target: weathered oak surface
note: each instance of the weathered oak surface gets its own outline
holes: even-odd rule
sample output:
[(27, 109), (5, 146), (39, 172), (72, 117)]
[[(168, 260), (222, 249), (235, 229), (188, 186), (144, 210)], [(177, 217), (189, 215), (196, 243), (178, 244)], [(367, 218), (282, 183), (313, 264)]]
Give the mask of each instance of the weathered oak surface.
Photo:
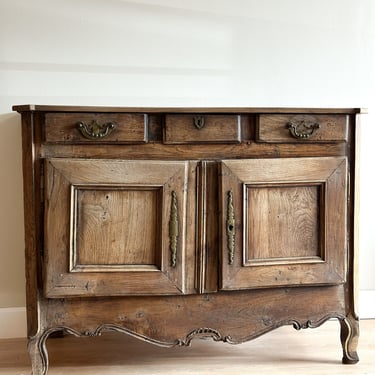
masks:
[[(356, 363), (359, 328), (355, 305), (356, 224), (355, 205), (358, 183), (356, 160), (358, 109), (280, 108), (139, 108), (48, 106), (14, 106), (22, 115), (25, 216), (27, 299), (29, 350), (34, 375), (46, 375), (48, 370), (47, 338), (58, 330), (78, 336), (94, 336), (108, 330), (127, 334), (161, 346), (189, 345), (194, 338), (203, 336), (230, 343), (245, 342), (282, 325), (291, 324), (297, 329), (318, 327), (331, 317), (340, 320), (343, 363)], [(296, 124), (296, 134), (290, 134), (290, 124)], [(89, 136), (79, 129), (87, 125)]]

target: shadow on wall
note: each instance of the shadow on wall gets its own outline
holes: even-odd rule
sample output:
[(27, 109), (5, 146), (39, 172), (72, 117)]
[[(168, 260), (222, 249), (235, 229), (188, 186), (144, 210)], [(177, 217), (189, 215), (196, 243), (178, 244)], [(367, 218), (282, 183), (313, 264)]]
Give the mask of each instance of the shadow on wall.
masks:
[(22, 152), (21, 129), (21, 117), (16, 113), (5, 113), (0, 115), (0, 198), (0, 237), (1, 241), (0, 250), (0, 308), (5, 307), (16, 307), (25, 305), (24, 251), (23, 218), (23, 198), (22, 175)]

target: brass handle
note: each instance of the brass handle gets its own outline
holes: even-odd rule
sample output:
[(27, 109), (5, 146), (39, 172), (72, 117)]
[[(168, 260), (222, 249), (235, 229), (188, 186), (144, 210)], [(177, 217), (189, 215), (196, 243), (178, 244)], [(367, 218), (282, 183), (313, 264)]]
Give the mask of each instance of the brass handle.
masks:
[(197, 115), (193, 117), (194, 125), (198, 130), (202, 129), (205, 125), (205, 119), (203, 115)]
[(171, 260), (171, 265), (172, 267), (176, 267), (177, 259), (177, 253), (178, 241), (179, 231), (178, 214), (178, 210), (177, 195), (175, 191), (172, 191), (172, 196), (170, 216), (169, 227), (170, 248)]
[(233, 193), (232, 191), (228, 191), (227, 206), (227, 216), (226, 227), (227, 235), (228, 257), (228, 261), (230, 265), (232, 265), (234, 261), (235, 238), (235, 217), (233, 201)]
[(107, 136), (114, 130), (116, 126), (115, 123), (111, 122), (102, 124), (98, 124), (96, 120), (93, 120), (92, 122), (88, 124), (84, 122), (78, 122), (77, 125), (78, 130), (79, 130), (84, 137), (90, 140), (94, 140), (101, 139)]
[(307, 139), (311, 137), (314, 133), (316, 130), (320, 128), (320, 124), (316, 122), (307, 120), (303, 120), (295, 121), (297, 120), (292, 120), (287, 123), (287, 129), (288, 127), (290, 133), (294, 138), (301, 139)]

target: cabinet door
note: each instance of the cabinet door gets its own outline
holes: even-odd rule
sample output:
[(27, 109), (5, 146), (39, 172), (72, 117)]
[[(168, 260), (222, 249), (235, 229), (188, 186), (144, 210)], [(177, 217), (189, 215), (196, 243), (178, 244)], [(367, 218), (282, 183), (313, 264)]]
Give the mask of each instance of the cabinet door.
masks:
[(346, 268), (347, 164), (346, 157), (324, 157), (322, 158), (299, 158), (248, 160), (224, 160), (221, 166), (222, 260), (221, 289), (228, 290), (234, 289), (325, 284), (337, 284), (345, 282)]
[[(158, 294), (184, 294), (190, 286), (185, 283), (193, 259), (186, 251), (186, 233), (187, 221), (195, 217), (191, 210), (190, 200), (195, 201), (195, 164), (183, 161), (132, 161), (69, 159), (48, 159), (45, 163), (45, 281), (45, 293), (47, 297), (86, 296), (147, 295)], [(189, 228), (194, 227), (194, 223), (189, 223)]]

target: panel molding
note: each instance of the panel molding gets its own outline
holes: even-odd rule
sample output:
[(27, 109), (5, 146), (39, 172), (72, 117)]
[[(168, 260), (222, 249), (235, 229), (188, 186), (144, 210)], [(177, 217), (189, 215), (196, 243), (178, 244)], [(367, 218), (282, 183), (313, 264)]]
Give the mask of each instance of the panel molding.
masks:
[[(237, 225), (235, 241), (237, 250), (232, 264), (222, 262), (221, 290), (228, 290), (291, 285), (337, 285), (345, 282), (346, 272), (345, 256), (346, 252), (346, 229), (347, 167), (347, 161), (345, 157), (319, 157), (312, 158), (225, 160), (221, 164), (221, 185), (220, 189), (222, 214), (222, 233), (225, 233), (226, 223), (226, 196), (228, 191), (233, 191), (233, 201), (235, 206), (236, 214), (242, 216), (244, 225)], [(264, 186), (276, 187), (307, 186), (317, 186), (321, 192), (319, 213), (321, 226), (318, 242), (320, 246), (321, 260), (309, 262), (304, 259), (300, 263), (298, 258), (290, 258), (286, 253), (287, 259), (281, 265), (279, 260), (275, 263), (265, 261), (264, 257), (259, 258), (262, 263), (244, 261), (249, 253), (244, 253), (247, 244), (246, 231), (246, 207), (249, 202), (246, 196), (247, 189), (253, 186), (257, 188)], [(222, 234), (222, 259), (225, 259), (228, 251), (224, 237)]]
[[(187, 203), (195, 200), (195, 176), (196, 162), (180, 161), (121, 160), (61, 159), (51, 158), (46, 160), (46, 209), (45, 218), (46, 276), (44, 280), (44, 294), (49, 298), (55, 298), (71, 296), (97, 296), (183, 294), (188, 288), (193, 289), (192, 284), (187, 285), (185, 276), (194, 257), (187, 257), (185, 244), (186, 230), (186, 219), (194, 207)], [(120, 269), (115, 272), (101, 272), (105, 268), (100, 266), (99, 272), (69, 272), (69, 262), (74, 265), (69, 258), (74, 237), (72, 225), (74, 216), (75, 192), (73, 187), (115, 186), (119, 188), (140, 186), (143, 191), (159, 189), (163, 206), (160, 217), (162, 232), (156, 235), (161, 238), (161, 249), (159, 256), (156, 252), (158, 269), (146, 267)], [(173, 188), (179, 200), (178, 213), (181, 223), (181, 235), (178, 243), (176, 267), (170, 265), (168, 234), (168, 226)], [(60, 228), (67, 228), (63, 233)], [(192, 183), (187, 183), (192, 177)], [(55, 221), (57, 215), (60, 221)]]
[[(243, 183), (243, 266), (247, 267), (265, 265), (275, 265), (307, 263), (324, 263), (326, 251), (325, 230), (319, 232), (315, 241), (316, 254), (306, 254), (283, 256), (261, 257), (256, 257), (256, 251), (263, 253), (263, 242), (259, 243), (259, 238), (256, 244), (259, 246), (254, 246), (252, 238), (266, 227), (274, 227), (267, 219), (267, 225), (262, 225), (262, 219), (265, 215), (259, 214), (265, 211), (261, 208), (265, 203), (266, 197), (258, 195), (256, 201), (252, 201), (251, 197), (254, 193), (257, 194), (261, 191), (271, 192), (275, 189), (283, 190), (285, 193), (287, 189), (297, 189), (316, 188), (316, 212), (311, 219), (316, 219), (316, 224), (326, 222), (322, 219), (325, 218), (325, 210), (327, 203), (325, 199), (327, 186), (326, 182), (323, 181), (318, 183), (289, 183), (261, 184)], [(255, 223), (263, 227), (250, 233), (250, 226), (251, 218), (256, 215), (257, 219), (252, 221)], [(313, 247), (312, 245), (313, 233), (311, 233), (308, 246), (305, 243), (305, 247)], [(272, 211), (272, 204), (268, 208), (270, 214)], [(258, 201), (262, 201), (261, 205), (254, 205)], [(292, 233), (284, 233), (288, 238)], [(288, 230), (290, 225), (286, 225), (284, 229)], [(284, 243), (282, 247), (291, 247)], [(268, 250), (272, 250), (272, 246), (269, 246)], [(296, 206), (291, 211), (295, 211)], [(278, 246), (281, 246), (279, 242)]]
[[(70, 272), (132, 272), (137, 271), (148, 272), (161, 271), (162, 245), (162, 237), (161, 226), (158, 230), (156, 223), (162, 219), (163, 186), (161, 185), (151, 185), (143, 184), (135, 185), (121, 184), (112, 185), (110, 184), (106, 185), (100, 184), (76, 185), (72, 184), (71, 187), (70, 223), (71, 221), (70, 242), (70, 263), (69, 268)], [(80, 231), (78, 227), (80, 225), (78, 217), (83, 221), (84, 217), (83, 213), (79, 214), (80, 211), (79, 194), (89, 193), (91, 191), (95, 193), (102, 192), (107, 192), (107, 198), (112, 193), (127, 192), (140, 193), (138, 192), (154, 193), (156, 203), (154, 212), (157, 219), (154, 224), (154, 238), (149, 242), (156, 245), (156, 250), (152, 258), (149, 263), (112, 263), (108, 264), (96, 263), (79, 263), (80, 252), (79, 239)], [(109, 214), (111, 217), (111, 208), (107, 207)], [(149, 212), (146, 218), (153, 214)], [(82, 241), (82, 245), (84, 248), (84, 241)], [(106, 210), (102, 210), (106, 213)]]

